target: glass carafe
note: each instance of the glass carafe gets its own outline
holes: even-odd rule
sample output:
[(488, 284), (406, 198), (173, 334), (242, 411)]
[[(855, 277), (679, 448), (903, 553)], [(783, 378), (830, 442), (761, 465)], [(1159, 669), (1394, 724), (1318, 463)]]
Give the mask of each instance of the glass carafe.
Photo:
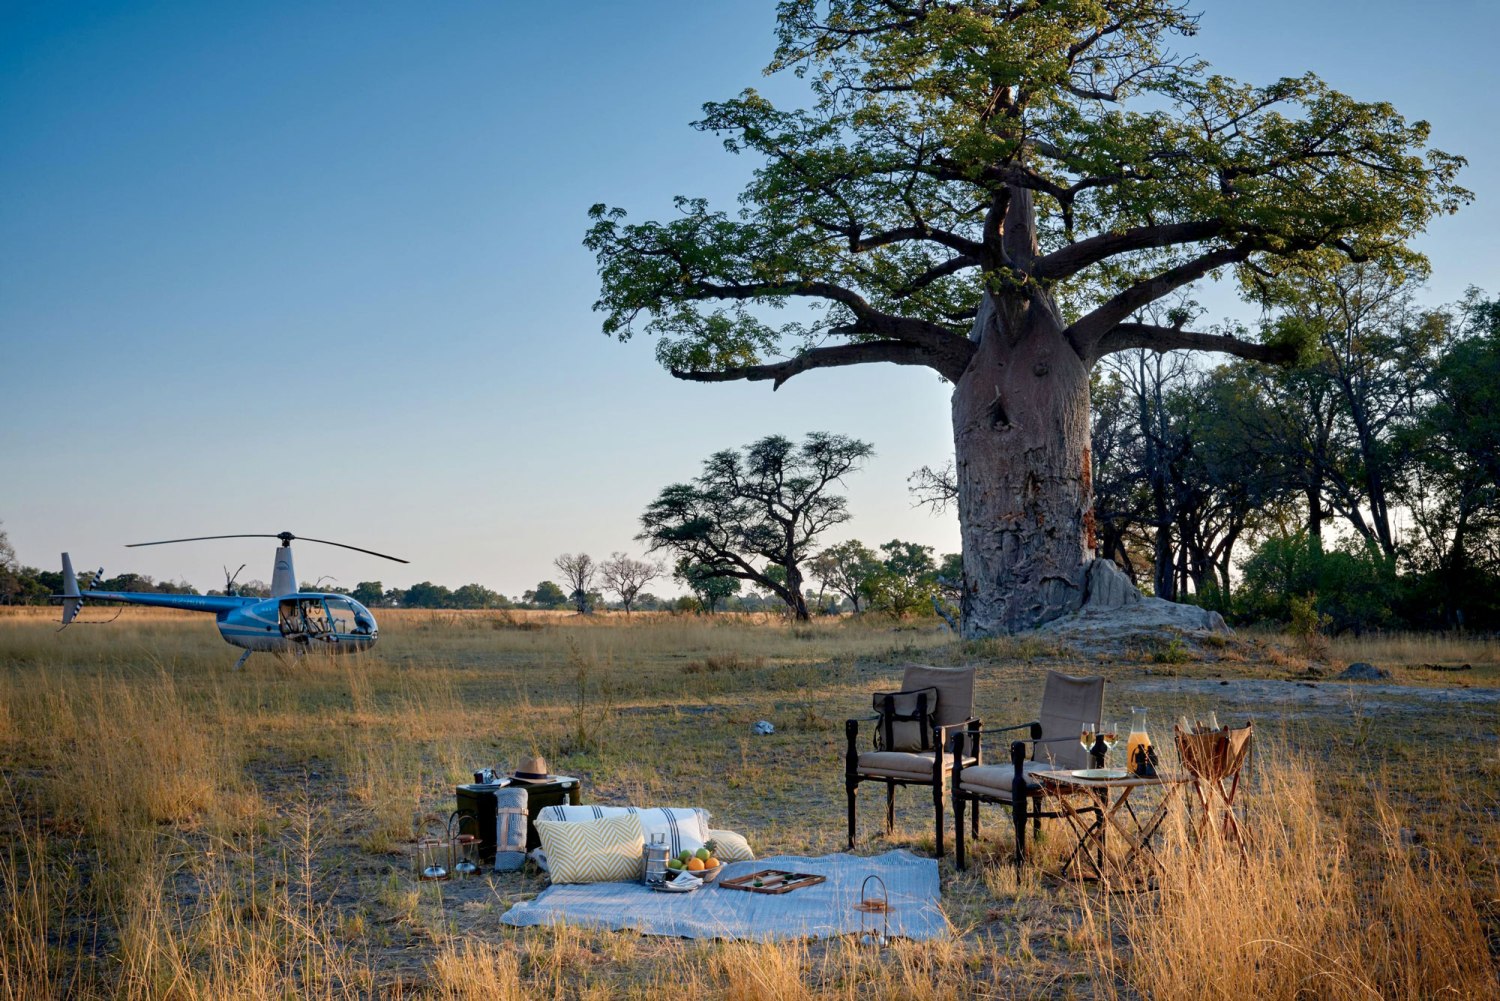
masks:
[(1152, 753), (1150, 740), (1146, 726), (1146, 713), (1143, 708), (1133, 707), (1126, 753), (1126, 767), (1130, 773), (1152, 775), (1155, 771), (1151, 766)]

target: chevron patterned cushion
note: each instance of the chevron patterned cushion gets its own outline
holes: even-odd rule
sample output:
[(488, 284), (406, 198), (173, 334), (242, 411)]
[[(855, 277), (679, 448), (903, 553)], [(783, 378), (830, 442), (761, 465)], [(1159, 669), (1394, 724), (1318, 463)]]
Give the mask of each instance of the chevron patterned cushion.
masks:
[(535, 826), (548, 862), (550, 878), (553, 883), (584, 883), (639, 880), (642, 872), (644, 837), (640, 819), (634, 815), (626, 814), (592, 821), (565, 822), (537, 819)]
[(755, 856), (747, 840), (736, 832), (714, 829), (707, 832), (709, 839), (715, 843), (715, 857), (724, 863), (753, 860)]

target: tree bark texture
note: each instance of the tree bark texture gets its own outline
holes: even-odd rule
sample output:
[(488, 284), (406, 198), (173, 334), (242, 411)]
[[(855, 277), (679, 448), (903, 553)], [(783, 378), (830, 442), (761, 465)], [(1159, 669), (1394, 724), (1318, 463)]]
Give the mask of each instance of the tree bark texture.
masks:
[(988, 294), (974, 326), (979, 349), (955, 387), (952, 402), (959, 512), (963, 541), (962, 632), (967, 638), (1028, 630), (1080, 608), (1084, 595), (1084, 575), (1088, 561), (1087, 526), (1092, 504), (1089, 470), (1089, 368), (1064, 335), (1054, 305), (1038, 292), (1027, 298)]

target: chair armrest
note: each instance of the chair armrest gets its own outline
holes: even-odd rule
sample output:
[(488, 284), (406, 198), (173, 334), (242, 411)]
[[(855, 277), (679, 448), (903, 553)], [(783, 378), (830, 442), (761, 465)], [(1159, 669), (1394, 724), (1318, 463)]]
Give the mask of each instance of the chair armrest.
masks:
[(946, 731), (953, 731), (961, 729), (971, 732), (981, 732), (982, 721), (976, 717), (971, 718), (952, 724), (934, 726), (934, 734), (946, 737)]
[(935, 744), (943, 753), (947, 753), (951, 742), (953, 751), (961, 757), (960, 747), (967, 743), (968, 747), (966, 753), (979, 758), (979, 735), (982, 731), (982, 721), (977, 717), (970, 718), (957, 723), (934, 727)]
[(1002, 727), (989, 727), (983, 728), (979, 732), (985, 734), (1001, 733), (1024, 729), (1030, 729), (1033, 739), (1039, 739), (1041, 735), (1041, 725), (1038, 720), (1026, 723)]

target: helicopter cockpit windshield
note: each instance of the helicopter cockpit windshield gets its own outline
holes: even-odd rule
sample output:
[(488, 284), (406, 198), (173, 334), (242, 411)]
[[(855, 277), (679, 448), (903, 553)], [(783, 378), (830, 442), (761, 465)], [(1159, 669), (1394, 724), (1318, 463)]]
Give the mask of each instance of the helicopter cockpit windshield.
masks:
[(360, 632), (357, 610), (353, 603), (346, 599), (337, 597), (327, 597), (325, 601), (327, 612), (334, 631), (343, 635), (348, 635)]

